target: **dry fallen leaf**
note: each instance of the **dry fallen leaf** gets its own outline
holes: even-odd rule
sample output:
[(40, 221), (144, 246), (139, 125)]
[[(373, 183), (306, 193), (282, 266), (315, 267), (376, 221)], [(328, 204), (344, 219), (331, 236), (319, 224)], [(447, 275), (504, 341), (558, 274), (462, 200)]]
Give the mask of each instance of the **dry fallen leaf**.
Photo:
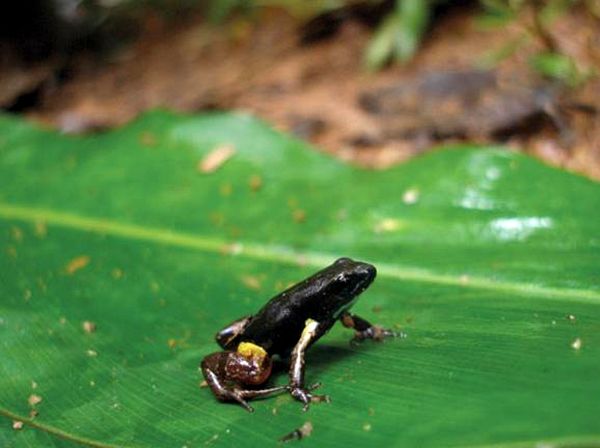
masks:
[(29, 396), (28, 401), (28, 402), (30, 406), (34, 406), (42, 402), (42, 397), (38, 395), (34, 394), (33, 394)]
[(205, 173), (210, 173), (214, 172), (222, 166), (228, 160), (235, 154), (235, 149), (231, 144), (226, 144), (217, 147), (210, 152), (199, 162), (198, 167), (198, 171)]
[(258, 290), (261, 288), (261, 284), (260, 279), (254, 276), (250, 275), (245, 275), (241, 277), (241, 279), (242, 283), (247, 287), (251, 289)]
[(67, 274), (72, 275), (79, 270), (87, 266), (90, 261), (90, 257), (86, 255), (82, 255), (73, 259), (67, 264), (66, 269)]
[(84, 321), (82, 324), (82, 326), (83, 330), (87, 333), (92, 333), (96, 331), (96, 325), (94, 322), (88, 321)]
[(307, 421), (300, 427), (280, 438), (279, 441), (285, 443), (294, 440), (299, 440), (308, 437), (312, 434), (313, 430), (313, 426), (311, 422)]

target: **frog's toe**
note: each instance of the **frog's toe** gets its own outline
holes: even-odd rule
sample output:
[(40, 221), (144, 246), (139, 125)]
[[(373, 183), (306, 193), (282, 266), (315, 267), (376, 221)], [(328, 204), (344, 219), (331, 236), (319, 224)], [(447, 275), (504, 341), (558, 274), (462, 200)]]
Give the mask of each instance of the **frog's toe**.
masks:
[(321, 383), (315, 383), (307, 389), (299, 388), (294, 388), (290, 389), (290, 393), (296, 400), (300, 401), (304, 404), (303, 411), (307, 411), (309, 407), (310, 403), (321, 402), (325, 402), (329, 403), (331, 401), (329, 395), (316, 395), (311, 393), (311, 391), (321, 386)]
[(378, 325), (374, 325), (362, 331), (356, 331), (354, 336), (350, 342), (352, 345), (356, 345), (364, 340), (369, 339), (380, 342), (389, 337), (405, 337), (404, 333), (398, 332), (388, 329), (386, 329)]
[(251, 406), (249, 404), (243, 397), (241, 391), (239, 391), (235, 390), (231, 392), (231, 394), (227, 397), (231, 400), (236, 402), (249, 412), (254, 412), (254, 408)]
[(311, 398), (311, 402), (321, 402), (330, 403), (331, 401), (331, 399), (329, 395), (312, 395)]
[(305, 412), (309, 409), (309, 403), (310, 403), (321, 402), (329, 403), (332, 401), (331, 400), (329, 395), (312, 395), (311, 393), (310, 398), (310, 402), (308, 403), (305, 403), (303, 407), (303, 411)]
[(296, 400), (300, 401), (306, 405), (311, 401), (311, 394), (309, 390), (298, 387), (295, 387), (290, 389), (290, 393)]
[(241, 399), (242, 400), (237, 400), (240, 405), (249, 412), (252, 413), (254, 412), (254, 408), (248, 404), (245, 400)]

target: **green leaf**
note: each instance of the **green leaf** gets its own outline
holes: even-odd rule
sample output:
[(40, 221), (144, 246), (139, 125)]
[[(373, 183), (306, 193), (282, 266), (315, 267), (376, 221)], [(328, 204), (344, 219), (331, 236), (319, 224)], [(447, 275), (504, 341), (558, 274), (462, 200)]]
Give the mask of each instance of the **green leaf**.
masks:
[(551, 26), (552, 22), (553, 22), (561, 16), (567, 13), (571, 9), (575, 7), (581, 1), (577, 0), (548, 0), (543, 6), (540, 11), (540, 19), (545, 26)]
[(368, 70), (378, 70), (393, 57), (396, 61), (405, 62), (412, 58), (421, 42), (422, 37), (429, 22), (430, 6), (426, 0), (398, 0), (394, 11), (388, 15), (376, 31), (367, 49), (365, 56), (365, 64)]
[[(431, 153), (402, 166), (382, 172), (366, 172), (331, 159), (243, 114), (183, 117), (157, 111), (120, 130), (89, 137), (65, 137), (7, 116), (0, 119), (0, 415), (0, 445), (10, 447), (41, 446), (123, 446), (127, 447), (276, 446), (278, 438), (311, 420), (314, 430), (302, 447), (384, 446), (388, 447), (493, 446), (599, 446), (600, 372), (600, 185), (546, 166), (523, 155), (499, 149), (464, 148)], [(322, 381), (322, 391), (332, 396), (331, 404), (314, 404), (307, 413), (287, 395), (255, 402), (256, 413), (215, 401), (208, 389), (199, 388), (198, 362), (217, 348), (212, 335), (231, 320), (255, 311), (271, 296), (341, 256), (349, 256), (376, 264), (380, 276), (355, 305), (354, 312), (383, 325), (402, 329), (408, 337), (357, 346), (349, 345), (350, 332), (338, 325), (309, 351), (306, 381)], [(198, 173), (197, 162), (224, 143), (235, 146), (235, 155), (212, 174)], [(12, 419), (24, 421), (22, 430), (12, 430)], [(286, 383), (285, 371), (274, 376), (274, 383)], [(43, 400), (31, 405), (32, 394)]]
[(508, 3), (502, 0), (480, 0), (481, 5), (483, 12), (475, 17), (475, 23), (482, 29), (495, 28), (501, 26), (505, 26), (516, 19), (516, 11), (513, 10)]
[(244, 7), (250, 9), (253, 5), (239, 0), (220, 0), (216, 1), (211, 1), (206, 4), (206, 13), (209, 21), (216, 24), (220, 24), (222, 23), (233, 14), (236, 9)]
[(585, 73), (579, 71), (572, 58), (563, 54), (548, 52), (537, 54), (531, 57), (530, 62), (533, 68), (543, 75), (553, 79), (559, 80), (564, 82), (571, 86), (575, 86), (584, 80), (588, 77)]
[(401, 25), (399, 17), (395, 14), (389, 14), (375, 32), (368, 45), (366, 50), (364, 63), (367, 70), (374, 71), (380, 69), (389, 61), (392, 56), (393, 52), (396, 32)]
[(397, 30), (395, 42), (395, 58), (399, 61), (403, 62), (407, 61), (413, 57), (421, 41), (422, 37), (429, 22), (429, 10), (430, 6), (426, 0), (398, 0), (396, 9), (400, 21), (400, 25)]

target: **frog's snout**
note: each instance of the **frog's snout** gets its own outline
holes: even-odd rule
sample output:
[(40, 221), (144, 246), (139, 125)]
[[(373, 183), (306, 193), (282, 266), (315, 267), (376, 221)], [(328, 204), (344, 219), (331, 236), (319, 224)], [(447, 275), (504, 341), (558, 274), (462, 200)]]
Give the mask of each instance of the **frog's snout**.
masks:
[(377, 270), (373, 265), (366, 263), (361, 263), (356, 271), (363, 279), (364, 284), (367, 286), (371, 284), (375, 278), (377, 274)]

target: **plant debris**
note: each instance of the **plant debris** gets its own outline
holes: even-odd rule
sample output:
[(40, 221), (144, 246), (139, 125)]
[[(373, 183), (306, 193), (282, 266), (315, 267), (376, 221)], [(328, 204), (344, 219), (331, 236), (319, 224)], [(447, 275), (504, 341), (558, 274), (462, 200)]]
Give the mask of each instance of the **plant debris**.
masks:
[(306, 221), (306, 214), (305, 210), (300, 209), (297, 209), (293, 210), (292, 215), (294, 222), (298, 223), (302, 223)]
[(414, 188), (410, 188), (404, 192), (402, 196), (402, 200), (405, 204), (410, 205), (417, 203), (419, 199), (420, 193), (418, 189)]
[(41, 239), (47, 236), (47, 224), (43, 221), (36, 221), (35, 224), (34, 231), (34, 235), (39, 238)]
[(34, 406), (42, 402), (42, 397), (36, 394), (31, 394), (28, 399), (28, 402), (30, 406)]
[(65, 269), (68, 275), (72, 275), (81, 269), (85, 268), (90, 262), (91, 258), (87, 255), (83, 255), (75, 258), (70, 261), (67, 265)]
[(482, 139), (489, 138), (496, 139), (524, 132), (531, 132), (539, 127), (540, 118), (546, 117), (553, 123), (564, 139), (568, 138), (569, 130), (560, 108), (560, 91), (556, 86), (532, 77), (507, 76), (498, 71), (481, 70), (414, 73), (414, 78), (364, 92), (360, 98), (360, 104), (368, 113), (376, 115), (382, 124), (383, 138), (412, 139), (428, 147), (433, 142), (450, 138)]
[(83, 330), (87, 333), (94, 333), (96, 330), (96, 325), (94, 322), (88, 321), (84, 321), (82, 324), (82, 326)]
[(312, 434), (313, 430), (313, 426), (311, 422), (307, 420), (302, 426), (287, 434), (278, 440), (285, 443), (294, 440), (299, 440), (308, 437)]
[(234, 147), (230, 144), (226, 144), (217, 147), (210, 152), (199, 162), (198, 167), (198, 171), (205, 174), (212, 173), (216, 171), (228, 161), (236, 152)]
[(242, 284), (243, 283), (248, 289), (260, 290), (261, 286), (261, 282), (259, 278), (255, 276), (249, 275), (245, 275), (241, 277)]
[(257, 192), (258, 191), (262, 188), (263, 182), (261, 176), (257, 175), (252, 175), (250, 178), (248, 183), (250, 188), (253, 192)]

